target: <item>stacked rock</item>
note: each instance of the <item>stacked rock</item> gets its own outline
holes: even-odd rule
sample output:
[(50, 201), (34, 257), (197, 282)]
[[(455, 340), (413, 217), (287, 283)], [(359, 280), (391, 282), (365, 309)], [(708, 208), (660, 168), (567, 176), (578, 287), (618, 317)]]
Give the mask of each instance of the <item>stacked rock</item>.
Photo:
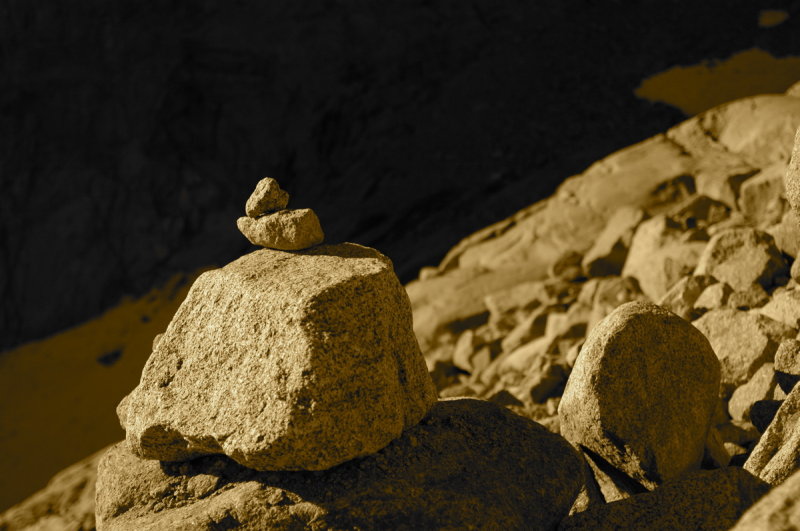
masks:
[[(410, 302), (388, 259), (372, 248), (346, 243), (317, 246), (297, 252), (262, 248), (199, 277), (163, 334), (156, 340), (138, 386), (120, 403), (117, 411), (127, 439), (110, 449), (97, 468), (97, 529), (186, 529), (359, 528), (499, 526), (503, 528), (552, 527), (569, 511), (581, 487), (581, 459), (564, 439), (489, 402), (470, 400), (439, 401), (413, 331)], [(283, 211), (238, 220), (240, 228), (259, 227), (258, 241), (295, 250), (322, 240), (316, 216), (307, 213), (281, 216)], [(248, 215), (285, 207), (288, 197), (273, 179), (264, 179), (248, 202)], [(484, 488), (493, 492), (476, 499)], [(533, 449), (520, 456), (519, 448)]]
[(325, 237), (318, 218), (312, 209), (286, 209), (289, 199), (289, 194), (281, 188), (276, 180), (268, 177), (259, 181), (254, 191), (246, 202), (246, 217), (240, 217), (237, 221), (237, 227), (252, 244), (272, 249), (291, 251), (306, 249), (322, 243)]

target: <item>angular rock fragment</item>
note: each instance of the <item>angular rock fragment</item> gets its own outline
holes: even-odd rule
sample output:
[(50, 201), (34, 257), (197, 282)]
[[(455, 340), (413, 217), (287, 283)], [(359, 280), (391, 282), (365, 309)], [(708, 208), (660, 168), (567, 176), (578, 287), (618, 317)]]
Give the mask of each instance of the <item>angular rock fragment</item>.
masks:
[(631, 276), (636, 278), (644, 294), (654, 301), (660, 300), (668, 290), (684, 276), (691, 273), (695, 268), (707, 242), (691, 240), (692, 235), (684, 232), (680, 226), (663, 215), (659, 215), (641, 223), (636, 231), (622, 272), (622, 276)]
[(607, 222), (605, 228), (598, 236), (593, 246), (583, 257), (582, 266), (587, 275), (591, 277), (598, 277), (614, 275), (619, 275), (624, 265), (635, 229), (644, 218), (644, 212), (640, 209), (632, 207), (622, 207), (615, 212)]
[(648, 303), (632, 302), (619, 307), (591, 331), (572, 370), (559, 407), (562, 434), (575, 445), (593, 452), (647, 488), (652, 489), (664, 481), (681, 475), (698, 467), (702, 458), (709, 424), (716, 407), (721, 367), (707, 339), (686, 321), (660, 307)]
[(786, 197), (790, 205), (798, 218), (800, 218), (800, 128), (798, 128), (795, 136), (793, 149), (790, 161), (784, 175), (784, 184)]
[(200, 275), (145, 365), (140, 384), (126, 400), (120, 415), (131, 451), (143, 458), (176, 461), (208, 454), (224, 453), (243, 465), (260, 470), (319, 470), (377, 451), (421, 419), (437, 398), (412, 329), (410, 303), (392, 268), (391, 262), (375, 250), (352, 244), (317, 247), (302, 253), (288, 253), (263, 249), (244, 256), (222, 268)]
[(694, 303), (693, 308), (695, 311), (703, 313), (707, 311), (726, 307), (728, 300), (733, 291), (727, 283), (719, 282), (706, 287)]
[(701, 170), (695, 177), (696, 189), (698, 194), (704, 195), (722, 202), (731, 207), (736, 207), (741, 185), (757, 171), (751, 167), (743, 163), (735, 167), (714, 166)]
[(564, 440), (536, 423), (488, 402), (470, 399), (457, 399), (438, 402), (424, 419), (377, 453), (319, 472), (258, 472), (241, 466), (224, 456), (208, 456), (182, 463), (162, 463), (136, 458), (123, 443), (114, 447), (102, 460), (98, 469), (97, 517), (102, 529), (156, 529), (165, 531), (189, 529), (440, 529), (444, 528), (553, 529), (567, 514), (583, 485), (581, 456)]
[(580, 529), (602, 531), (637, 529), (665, 530), (670, 529), (696, 529), (725, 531), (731, 526), (768, 491), (769, 486), (737, 466), (710, 471), (698, 471), (684, 478), (666, 483), (654, 491), (635, 495), (627, 499), (603, 505), (595, 505), (580, 513), (568, 517), (559, 524), (559, 530)]
[(778, 485), (800, 468), (800, 387), (796, 386), (788, 396), (778, 410), (774, 418), (762, 435), (745, 464), (744, 468), (772, 485)]
[(728, 218), (731, 210), (725, 203), (716, 200), (704, 195), (694, 195), (679, 203), (669, 212), (668, 216), (674, 221), (680, 224), (683, 230), (689, 230), (697, 228), (706, 228), (712, 225), (722, 222)]
[(281, 189), (277, 181), (271, 178), (264, 178), (258, 182), (253, 192), (247, 200), (245, 209), (246, 215), (252, 218), (256, 218), (275, 211), (285, 209), (288, 204), (289, 198), (289, 194), (285, 191)]
[(768, 303), (770, 299), (769, 295), (760, 284), (751, 284), (749, 288), (745, 290), (737, 290), (732, 292), (728, 297), (727, 306), (734, 309), (744, 310), (744, 311), (761, 307)]
[(756, 283), (767, 289), (772, 286), (774, 277), (788, 273), (788, 267), (783, 257), (769, 234), (752, 228), (735, 228), (726, 230), (712, 237), (702, 255), (695, 271), (695, 275), (711, 275), (720, 281), (728, 283), (734, 290), (746, 290)]
[(776, 373), (776, 379), (778, 384), (784, 392), (789, 393), (800, 379), (800, 341), (793, 338), (781, 342), (775, 354), (774, 368)]
[(793, 336), (791, 329), (766, 317), (756, 313), (727, 308), (709, 311), (693, 323), (708, 339), (721, 364), (722, 370), (722, 385), (729, 394), (734, 388), (746, 383), (760, 366), (772, 359), (781, 339)]
[(748, 509), (730, 531), (795, 531), (800, 528), (800, 471), (793, 474), (780, 485), (774, 488)]
[(297, 210), (283, 210), (257, 218), (241, 217), (237, 220), (237, 226), (242, 234), (253, 244), (271, 249), (294, 251), (312, 247), (323, 242), (324, 235), (318, 218), (312, 209), (299, 209)]
[(776, 245), (781, 252), (793, 258), (798, 256), (800, 249), (800, 221), (793, 210), (787, 209), (784, 213), (780, 222), (767, 228), (766, 232), (770, 234), (774, 238)]
[(766, 305), (759, 309), (759, 313), (793, 328), (797, 329), (800, 325), (800, 290), (794, 289), (789, 290), (781, 289), (780, 291), (776, 290), (772, 297)]
[(776, 378), (773, 363), (763, 363), (748, 382), (738, 387), (733, 393), (728, 404), (728, 408), (731, 418), (738, 420), (750, 420), (750, 408), (758, 401), (772, 398), (776, 383)]
[(697, 300), (707, 287), (708, 287), (718, 282), (711, 276), (686, 276), (677, 282), (658, 302), (658, 304), (686, 320), (692, 320), (694, 315), (694, 307)]
[(766, 168), (743, 183), (740, 190), (739, 205), (740, 209), (752, 224), (759, 227), (765, 227), (779, 222), (783, 216), (785, 203), (783, 178), (786, 168), (785, 163), (777, 163)]

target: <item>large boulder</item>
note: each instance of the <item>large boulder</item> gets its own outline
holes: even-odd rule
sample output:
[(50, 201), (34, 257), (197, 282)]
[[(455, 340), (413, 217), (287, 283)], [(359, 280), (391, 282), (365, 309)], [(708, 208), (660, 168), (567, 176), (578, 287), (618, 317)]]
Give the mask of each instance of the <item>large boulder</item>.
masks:
[(695, 472), (684, 478), (669, 482), (652, 492), (637, 494), (629, 498), (611, 503), (595, 505), (580, 513), (570, 516), (560, 523), (559, 530), (575, 530), (610, 531), (624, 529), (650, 529), (657, 530), (680, 529), (694, 529), (726, 531), (739, 517), (768, 491), (769, 485), (740, 468), (731, 467), (716, 470)]
[(679, 476), (698, 467), (702, 459), (709, 425), (716, 406), (720, 376), (719, 362), (706, 338), (686, 321), (664, 309), (650, 303), (632, 302), (620, 306), (593, 329), (582, 348), (568, 381), (558, 409), (562, 434), (573, 443), (597, 455), (650, 490), (662, 482)]
[(118, 407), (130, 450), (140, 457), (168, 461), (183, 460), (207, 454), (226, 454), (240, 464), (260, 470), (320, 470), (379, 450), (423, 417), (436, 400), (434, 388), (413, 333), (409, 301), (387, 258), (373, 249), (351, 244), (322, 246), (297, 254), (263, 249), (244, 256), (222, 268), (200, 275), (148, 360), (137, 388)]
[(259, 472), (242, 467), (225, 456), (209, 456), (183, 463), (160, 463), (134, 457), (123, 443), (111, 449), (99, 464), (97, 510), (98, 526), (100, 530), (157, 529), (162, 531), (189, 529), (441, 529), (552, 529), (567, 513), (584, 485), (581, 456), (561, 437), (551, 433), (538, 424), (491, 403), (472, 399), (458, 399), (438, 402), (427, 417), (377, 453), (321, 472)]

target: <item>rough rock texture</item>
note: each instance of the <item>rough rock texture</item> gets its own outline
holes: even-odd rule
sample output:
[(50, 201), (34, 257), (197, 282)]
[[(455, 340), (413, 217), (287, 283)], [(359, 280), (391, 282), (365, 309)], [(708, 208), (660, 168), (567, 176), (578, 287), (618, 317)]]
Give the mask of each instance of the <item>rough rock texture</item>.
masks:
[(769, 485), (740, 468), (730, 467), (711, 471), (699, 471), (679, 480), (666, 483), (653, 492), (642, 493), (621, 501), (590, 507), (585, 511), (568, 517), (559, 524), (559, 530), (581, 530), (604, 531), (643, 529), (662, 530), (694, 529), (727, 531), (742, 515), (768, 491)]
[(784, 401), (774, 418), (756, 445), (743, 467), (772, 485), (778, 485), (800, 468), (800, 387), (796, 386)]
[(253, 192), (248, 199), (245, 206), (245, 212), (250, 218), (255, 218), (274, 211), (285, 209), (288, 204), (289, 198), (289, 194), (280, 188), (279, 183), (274, 179), (267, 177), (258, 182)]
[(794, 386), (800, 381), (800, 342), (796, 339), (785, 339), (779, 346), (775, 354), (774, 368), (776, 372), (776, 378), (778, 383), (784, 392), (789, 393)]
[(785, 205), (784, 194), (784, 175), (786, 171), (786, 164), (782, 161), (766, 168), (743, 183), (740, 190), (739, 206), (743, 214), (756, 226), (764, 227), (778, 223), (782, 219)]
[(777, 383), (773, 363), (766, 362), (755, 373), (748, 382), (738, 387), (733, 393), (728, 403), (728, 408), (731, 418), (738, 420), (750, 420), (750, 409), (756, 401), (771, 399)]
[(226, 529), (238, 526), (249, 529), (429, 529), (450, 528), (549, 529), (566, 516), (583, 485), (581, 458), (566, 441), (537, 424), (488, 402), (469, 399), (439, 401), (426, 418), (376, 454), (351, 461), (322, 472), (258, 472), (241, 467), (224, 456), (203, 457), (186, 463), (169, 464), (139, 459), (128, 452), (125, 444), (117, 445), (104, 457), (99, 466), (97, 512), (101, 529)]
[(784, 177), (785, 193), (788, 201), (796, 215), (800, 217), (800, 127), (796, 132), (791, 158)]
[(210, 271), (198, 278), (145, 365), (141, 381), (122, 406), (120, 416), (131, 450), (141, 457), (171, 461), (222, 452), (245, 466), (258, 469), (325, 469), (350, 459), (377, 451), (421, 419), (437, 398), (411, 327), (411, 313), (406, 296), (388, 259), (373, 249), (351, 244), (317, 247), (301, 254), (262, 250), (244, 256), (221, 269)]
[(588, 449), (651, 490), (664, 481), (677, 477), (699, 466), (710, 421), (716, 405), (720, 374), (719, 362), (705, 337), (683, 319), (655, 305), (632, 301), (619, 307), (593, 329), (584, 344), (568, 381), (558, 410), (562, 434), (574, 444)]
[(767, 233), (747, 227), (726, 230), (712, 237), (702, 255), (695, 271), (696, 275), (710, 275), (721, 281), (728, 283), (734, 290), (747, 291), (755, 282), (765, 288), (771, 288), (775, 276), (788, 274), (788, 267), (780, 252), (775, 245), (774, 239)]
[(25, 530), (60, 531), (90, 531), (95, 529), (95, 486), (98, 462), (109, 449), (105, 448), (74, 464), (55, 475), (48, 483), (46, 487), (21, 503), (12, 507), (0, 515), (0, 530), (7, 531)]
[[(797, 471), (780, 485), (774, 488), (749, 509), (730, 531), (795, 531), (800, 528), (800, 471)], [(800, 96), (800, 89), (797, 94)]]
[(759, 313), (784, 324), (796, 329), (800, 326), (800, 290), (794, 289), (782, 290), (773, 294), (769, 302), (759, 309)]
[(708, 339), (721, 363), (722, 371), (722, 384), (730, 392), (733, 388), (746, 383), (763, 363), (771, 361), (782, 338), (781, 335), (792, 337), (791, 329), (766, 317), (756, 313), (727, 308), (709, 311), (693, 323)]
[(636, 231), (622, 272), (622, 276), (631, 276), (637, 279), (643, 292), (654, 301), (660, 300), (682, 277), (692, 272), (698, 264), (698, 260), (706, 245), (706, 241), (691, 241), (677, 223), (661, 215), (641, 223)]
[(689, 320), (693, 320), (695, 304), (698, 299), (708, 287), (717, 283), (715, 278), (707, 276), (688, 276), (684, 277), (677, 283), (658, 301), (658, 305), (667, 309), (684, 319)]
[(240, 217), (237, 221), (237, 227), (248, 240), (255, 245), (273, 249), (292, 251), (305, 249), (321, 243), (324, 239), (324, 234), (317, 216), (312, 209), (298, 209), (296, 210), (283, 210), (254, 219), (249, 217)]
[(630, 207), (624, 207), (619, 210), (611, 217), (593, 245), (583, 257), (582, 264), (584, 271), (590, 276), (598, 276), (619, 275), (622, 271), (635, 230), (638, 225), (644, 218), (644, 213), (641, 209)]

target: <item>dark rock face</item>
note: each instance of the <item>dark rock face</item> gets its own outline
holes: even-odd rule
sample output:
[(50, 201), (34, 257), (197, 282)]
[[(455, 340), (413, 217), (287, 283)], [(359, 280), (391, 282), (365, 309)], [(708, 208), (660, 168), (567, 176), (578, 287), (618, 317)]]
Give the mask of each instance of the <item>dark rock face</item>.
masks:
[(398, 529), (552, 529), (566, 516), (583, 485), (582, 463), (578, 454), (564, 439), (536, 423), (489, 402), (469, 398), (438, 402), (426, 418), (376, 454), (347, 462), (323, 472), (258, 472), (241, 466), (224, 456), (209, 456), (182, 463), (168, 463), (137, 458), (122, 443), (115, 446), (103, 457), (98, 468), (97, 513), (99, 529)]
[(12, 0), (0, 12), (0, 46), (3, 50), (0, 193), (0, 350), (72, 325), (116, 303), (123, 294), (138, 295), (176, 273), (227, 262), (248, 248), (233, 223), (254, 183), (264, 176), (277, 177), (294, 197), (293, 209), (315, 205), (331, 242), (350, 240), (378, 247), (394, 260), (404, 281), (420, 266), (436, 262), (458, 237), (505, 216), (549, 193), (559, 181), (602, 155), (659, 131), (681, 118), (677, 111), (637, 100), (631, 92), (643, 78), (678, 63), (694, 63), (758, 45), (777, 54), (788, 53), (798, 17), (764, 33), (756, 27), (757, 6), (731, 6), (719, 0), (726, 16), (707, 3), (675, 11), (672, 6), (585, 5), (578, 1), (499, 6), (487, 0), (432, 5), (425, 1), (363, 4), (284, 1), (231, 3), (214, 0), (188, 6), (153, 1), (87, 2), (68, 8), (51, 2)]

